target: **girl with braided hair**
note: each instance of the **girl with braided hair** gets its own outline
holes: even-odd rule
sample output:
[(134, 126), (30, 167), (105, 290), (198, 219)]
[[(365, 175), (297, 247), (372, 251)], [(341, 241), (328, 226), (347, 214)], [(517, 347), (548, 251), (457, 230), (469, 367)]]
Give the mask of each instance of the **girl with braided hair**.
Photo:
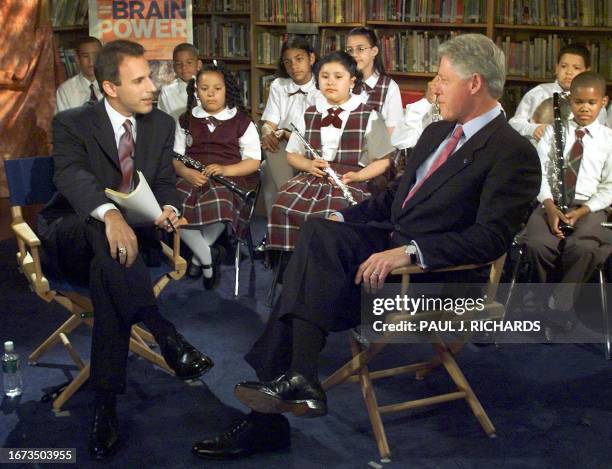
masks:
[[(257, 183), (257, 173), (261, 158), (259, 137), (256, 127), (244, 110), (239, 88), (231, 72), (215, 61), (213, 65), (206, 65), (200, 70), (188, 89), (187, 111), (180, 117), (175, 136), (174, 151), (179, 154), (189, 156), (206, 166), (202, 172), (187, 167), (182, 162), (175, 160), (174, 164), (178, 177), (177, 188), (185, 197), (182, 208), (182, 213), (190, 223), (181, 229), (181, 237), (193, 252), (187, 274), (196, 279), (202, 274), (204, 287), (211, 290), (219, 282), (219, 264), (222, 257), (222, 249), (212, 246), (228, 224), (235, 232), (241, 230), (240, 215), (245, 202), (228, 188), (210, 178), (214, 175), (226, 177), (244, 189), (254, 189)], [(196, 93), (200, 103), (195, 98)]]

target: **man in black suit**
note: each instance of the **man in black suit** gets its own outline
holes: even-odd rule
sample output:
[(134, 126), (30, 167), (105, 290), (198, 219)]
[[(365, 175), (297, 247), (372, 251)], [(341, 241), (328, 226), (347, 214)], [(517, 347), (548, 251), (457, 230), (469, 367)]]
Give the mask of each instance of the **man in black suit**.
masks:
[(54, 180), (58, 192), (39, 215), (39, 231), (50, 263), (59, 273), (74, 281), (84, 281), (89, 287), (94, 310), (90, 381), (95, 393), (95, 407), (89, 452), (97, 459), (103, 459), (116, 448), (118, 441), (115, 394), (125, 392), (126, 368), (131, 325), (143, 321), (159, 344), (163, 356), (180, 379), (192, 379), (200, 376), (212, 367), (212, 361), (192, 347), (159, 312), (148, 271), (141, 252), (143, 245), (160, 248), (153, 228), (134, 230), (105, 195), (104, 189), (108, 187), (128, 192), (133, 186), (135, 170), (142, 171), (163, 211), (154, 224), (169, 230), (178, 222), (176, 207), (180, 207), (181, 199), (175, 188), (175, 175), (172, 163), (174, 124), (172, 118), (152, 107), (155, 89), (142, 45), (127, 41), (114, 41), (102, 47), (95, 64), (95, 73), (106, 98), (92, 106), (88, 105), (58, 113), (53, 122), (53, 155), (55, 167)]
[[(310, 220), (302, 228), (298, 244), (286, 271), (282, 294), (272, 313), (265, 332), (246, 357), (261, 381), (236, 385), (235, 395), (254, 411), (228, 432), (195, 444), (193, 450), (200, 457), (234, 457), (287, 447), (290, 443), (288, 421), (279, 413), (288, 412), (303, 416), (320, 416), (327, 412), (326, 396), (318, 381), (317, 361), (327, 333), (356, 327), (360, 322), (360, 286), (379, 289), (392, 269), (416, 263), (428, 269), (495, 260), (507, 250), (540, 187), (541, 172), (537, 154), (531, 145), (508, 125), (497, 100), (501, 97), (505, 78), (504, 54), (491, 40), (480, 34), (460, 35), (440, 47), (439, 80), (436, 91), (443, 121), (432, 124), (423, 132), (400, 180), (378, 196), (333, 215), (327, 220)], [(462, 277), (463, 281), (478, 281), (473, 277)], [(431, 281), (441, 279), (429, 273)]]

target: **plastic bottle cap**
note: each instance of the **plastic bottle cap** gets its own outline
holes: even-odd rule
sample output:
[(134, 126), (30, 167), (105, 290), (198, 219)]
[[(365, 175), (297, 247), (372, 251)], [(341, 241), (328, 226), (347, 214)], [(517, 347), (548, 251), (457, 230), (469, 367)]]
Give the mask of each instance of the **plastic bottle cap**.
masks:
[(14, 350), (14, 345), (13, 341), (6, 341), (5, 343), (4, 341), (4, 346), (5, 352), (13, 352)]

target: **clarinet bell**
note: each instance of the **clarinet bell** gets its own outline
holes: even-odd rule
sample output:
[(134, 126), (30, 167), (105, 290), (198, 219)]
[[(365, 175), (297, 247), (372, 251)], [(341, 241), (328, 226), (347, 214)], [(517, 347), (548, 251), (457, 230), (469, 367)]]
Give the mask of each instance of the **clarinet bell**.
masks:
[(575, 226), (572, 225), (564, 222), (560, 222), (559, 224), (559, 228), (565, 237), (572, 235), (575, 230)]

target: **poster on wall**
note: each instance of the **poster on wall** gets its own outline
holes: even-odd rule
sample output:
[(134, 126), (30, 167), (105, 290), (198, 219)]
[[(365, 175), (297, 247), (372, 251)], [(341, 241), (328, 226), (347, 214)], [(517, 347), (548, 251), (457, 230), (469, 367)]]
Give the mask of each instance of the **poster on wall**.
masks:
[(183, 42), (193, 43), (192, 0), (89, 0), (89, 32), (91, 36), (96, 37), (104, 44), (114, 40), (121, 39), (129, 40), (140, 43), (144, 47), (153, 72), (153, 79), (158, 87), (175, 79), (172, 67), (172, 52), (175, 46)]

